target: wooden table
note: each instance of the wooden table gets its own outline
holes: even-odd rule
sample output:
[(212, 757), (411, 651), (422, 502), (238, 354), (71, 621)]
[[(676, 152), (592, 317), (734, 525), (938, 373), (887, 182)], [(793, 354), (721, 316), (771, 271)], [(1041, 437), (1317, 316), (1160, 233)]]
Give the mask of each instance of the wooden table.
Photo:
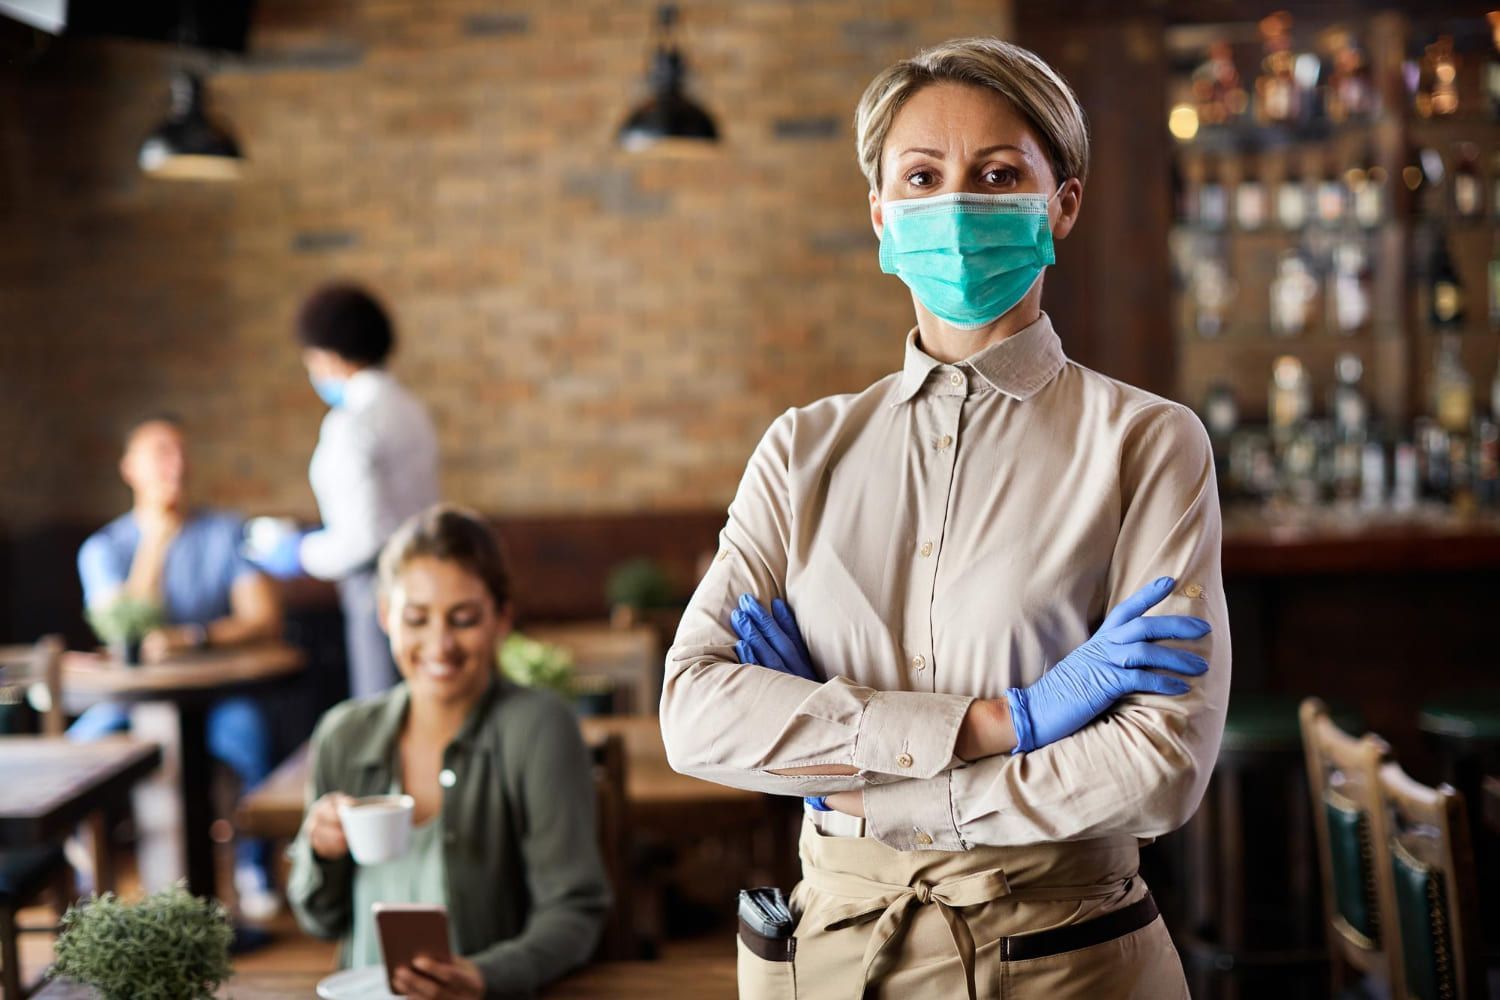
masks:
[[(63, 701), (72, 712), (105, 700), (136, 705), (151, 703), (166, 753), (165, 781), (175, 780), (175, 799), (181, 810), (180, 826), (188, 887), (195, 895), (216, 896), (210, 793), (211, 763), (206, 747), (206, 718), (212, 704), (227, 696), (252, 692), (279, 682), (302, 671), (306, 660), (300, 650), (279, 641), (188, 654), (161, 664), (129, 667), (95, 653), (69, 652), (62, 657)], [(170, 808), (152, 807), (149, 814), (168, 828), (177, 817), (161, 815)]]
[[(157, 768), (163, 758), (159, 747), (152, 743), (120, 737), (80, 745), (63, 738), (0, 737), (0, 847), (27, 846), (62, 840), (82, 821), (101, 817), (104, 807), (122, 798), (135, 783)], [(100, 892), (114, 889), (113, 871), (101, 823), (96, 823), (95, 884)]]
[[(729, 999), (736, 997), (736, 959), (732, 953), (724, 957), (697, 957), (650, 962), (621, 962), (596, 964), (583, 969), (541, 993), (543, 997), (561, 1000), (591, 1000), (595, 998), (691, 998), (695, 1000)], [(217, 993), (226, 1000), (283, 1000), (316, 996), (316, 985), (328, 972), (257, 972), (234, 976)], [(32, 996), (37, 1000), (100, 1000), (96, 990), (56, 979)]]

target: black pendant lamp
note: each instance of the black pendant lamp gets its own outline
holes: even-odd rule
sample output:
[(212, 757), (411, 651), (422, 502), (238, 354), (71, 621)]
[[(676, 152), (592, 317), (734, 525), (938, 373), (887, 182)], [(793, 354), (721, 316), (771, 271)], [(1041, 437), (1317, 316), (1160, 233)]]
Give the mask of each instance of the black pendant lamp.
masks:
[(657, 10), (657, 42), (649, 77), (651, 96), (629, 116), (618, 132), (617, 141), (627, 151), (641, 151), (665, 142), (713, 143), (718, 141), (717, 127), (711, 116), (684, 93), (685, 65), (674, 36), (678, 17), (676, 4), (663, 4)]
[(171, 109), (167, 119), (149, 135), (140, 148), (138, 159), (141, 170), (151, 176), (166, 179), (224, 181), (238, 179), (245, 160), (234, 137), (209, 119), (206, 113), (204, 84), (199, 76), (185, 69), (174, 71), (171, 86)]

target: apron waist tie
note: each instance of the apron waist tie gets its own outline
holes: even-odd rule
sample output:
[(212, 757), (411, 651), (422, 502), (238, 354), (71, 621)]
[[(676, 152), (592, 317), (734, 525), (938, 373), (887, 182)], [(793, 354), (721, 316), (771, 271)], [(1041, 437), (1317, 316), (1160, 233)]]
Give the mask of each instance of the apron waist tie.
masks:
[(990, 869), (931, 884), (919, 880), (911, 884), (887, 883), (846, 873), (804, 867), (804, 879), (815, 889), (854, 900), (832, 909), (825, 930), (852, 924), (879, 913), (863, 957), (863, 972), (858, 997), (862, 998), (869, 984), (883, 977), (893, 959), (894, 948), (889, 947), (905, 928), (915, 907), (934, 903), (948, 928), (964, 973), (969, 1000), (977, 1000), (974, 966), (975, 946), (970, 928), (959, 910), (1007, 897), (1018, 900), (1077, 900), (1103, 898), (1116, 893), (1119, 883), (1070, 887), (1030, 887), (1012, 890), (1002, 868)]

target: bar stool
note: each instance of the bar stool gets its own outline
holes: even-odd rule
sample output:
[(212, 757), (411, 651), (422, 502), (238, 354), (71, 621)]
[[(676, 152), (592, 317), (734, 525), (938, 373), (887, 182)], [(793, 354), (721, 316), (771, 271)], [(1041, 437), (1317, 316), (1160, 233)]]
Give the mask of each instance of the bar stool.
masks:
[[(1187, 870), (1176, 881), (1186, 888), (1187, 933), (1182, 938), (1195, 998), (1276, 995), (1283, 998), (1299, 996), (1297, 984), (1317, 983), (1327, 960), (1321, 933), (1321, 893), (1296, 697), (1235, 693), (1231, 698), (1221, 748), (1204, 802), (1185, 830), (1187, 850), (1179, 854)], [(1337, 717), (1350, 728), (1359, 728), (1358, 715), (1342, 708)]]
[[(1479, 689), (1452, 692), (1432, 699), (1422, 706), (1418, 715), (1418, 727), (1438, 758), (1440, 778), (1456, 789), (1469, 804), (1481, 802), (1483, 777), (1487, 774), (1500, 774), (1500, 689)], [(1469, 838), (1474, 847), (1481, 900), (1481, 920), (1487, 949), (1492, 957), (1500, 952), (1500, 843), (1482, 822), (1482, 809), (1468, 809)]]

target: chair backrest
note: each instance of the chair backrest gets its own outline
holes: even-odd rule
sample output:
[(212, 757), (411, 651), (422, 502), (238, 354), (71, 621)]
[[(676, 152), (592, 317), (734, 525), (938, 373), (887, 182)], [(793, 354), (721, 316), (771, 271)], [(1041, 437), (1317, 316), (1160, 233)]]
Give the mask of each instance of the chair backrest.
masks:
[(1379, 767), (1390, 757), (1387, 743), (1371, 733), (1357, 738), (1341, 730), (1331, 719), (1326, 705), (1317, 698), (1304, 699), (1299, 712), (1318, 848), (1328, 942), (1337, 983), (1343, 983), (1343, 963), (1391, 983), (1400, 981), (1400, 956), (1386, 922), (1394, 910), (1392, 877), (1389, 866), (1378, 863), (1385, 840), (1385, 822), (1377, 788)]
[(1450, 786), (1428, 787), (1410, 778), (1396, 762), (1385, 764), (1379, 771), (1378, 788), (1387, 824), (1384, 857), (1393, 877), (1395, 911), (1389, 919), (1397, 939), (1391, 946), (1400, 952), (1403, 975), (1391, 990), (1395, 1000), (1476, 1000), (1488, 996), (1484, 958), (1479, 935), (1477, 881), (1463, 797)]
[(59, 636), (49, 634), (31, 645), (0, 646), (0, 697), (26, 699), (42, 717), (42, 734), (49, 736), (61, 736), (66, 728), (62, 702), (61, 659), (65, 644)]
[(593, 762), (601, 856), (614, 896), (614, 904), (609, 914), (596, 955), (602, 961), (634, 960), (640, 957), (632, 917), (633, 886), (630, 850), (631, 839), (626, 788), (626, 759), (624, 742), (620, 734), (610, 734), (590, 746)]

